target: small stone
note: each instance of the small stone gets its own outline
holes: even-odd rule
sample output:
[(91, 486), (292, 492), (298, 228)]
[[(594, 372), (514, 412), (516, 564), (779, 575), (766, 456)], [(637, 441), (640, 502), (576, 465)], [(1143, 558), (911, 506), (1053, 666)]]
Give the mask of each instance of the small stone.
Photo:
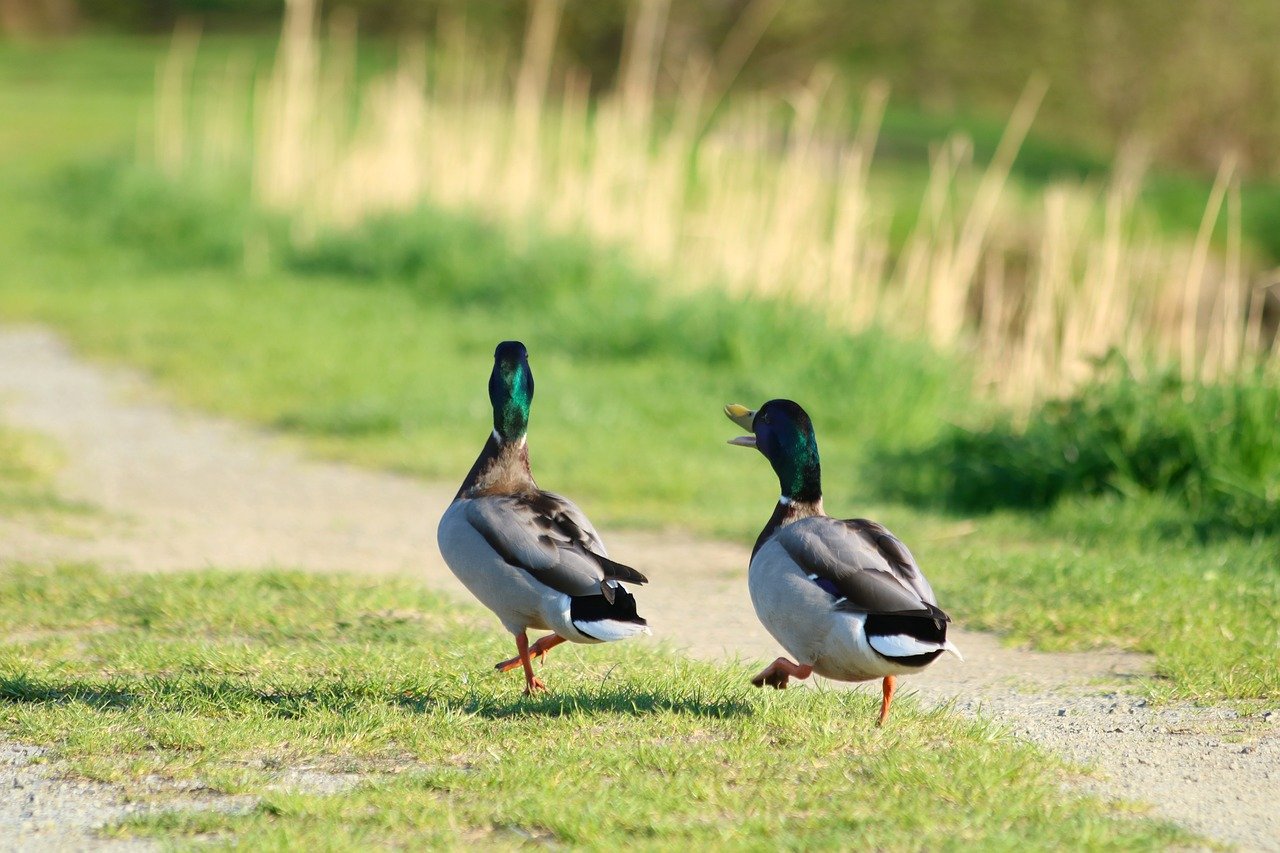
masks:
[(1255, 748), (1251, 746), (1244, 746), (1240, 751), (1241, 754), (1250, 754), (1255, 752)]
[(1057, 710), (1057, 717), (1064, 717), (1067, 715), (1067, 711), (1064, 707)]

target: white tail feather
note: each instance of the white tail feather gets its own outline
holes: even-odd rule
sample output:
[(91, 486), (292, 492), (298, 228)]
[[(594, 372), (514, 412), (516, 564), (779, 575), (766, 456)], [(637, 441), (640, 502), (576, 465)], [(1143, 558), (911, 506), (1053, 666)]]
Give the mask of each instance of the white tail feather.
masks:
[(944, 649), (946, 645), (924, 641), (906, 634), (894, 635), (868, 635), (868, 641), (874, 650), (887, 657), (908, 657), (932, 653)]
[(629, 622), (606, 619), (595, 621), (573, 621), (574, 627), (584, 634), (602, 642), (616, 641), (642, 635), (648, 635), (652, 633), (648, 626)]

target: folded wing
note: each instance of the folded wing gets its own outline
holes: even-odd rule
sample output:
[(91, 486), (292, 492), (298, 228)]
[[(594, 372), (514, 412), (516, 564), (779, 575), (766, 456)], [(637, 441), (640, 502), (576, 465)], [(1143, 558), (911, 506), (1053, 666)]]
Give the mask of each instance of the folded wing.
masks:
[(508, 564), (523, 570), (545, 585), (570, 596), (603, 595), (611, 604), (615, 596), (617, 580), (640, 584), (648, 581), (639, 571), (607, 558), (602, 541), (583, 513), (569, 500), (553, 493), (537, 492), (525, 495), (494, 496), (472, 501), (467, 507), (466, 520)]
[(794, 561), (809, 574), (827, 582), (860, 611), (887, 613), (929, 609), (937, 600), (906, 546), (880, 524), (862, 519), (840, 520), (824, 517), (813, 517), (788, 525), (776, 534), (778, 541)]

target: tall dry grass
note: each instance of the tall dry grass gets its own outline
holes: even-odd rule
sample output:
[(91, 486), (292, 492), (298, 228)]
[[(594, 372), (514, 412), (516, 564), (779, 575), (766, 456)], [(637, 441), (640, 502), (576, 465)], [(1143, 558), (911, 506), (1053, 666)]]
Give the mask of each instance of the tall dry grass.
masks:
[[(1105, 186), (1064, 182), (1031, 195), (1010, 183), (1010, 170), (1044, 93), (1043, 83), (1030, 82), (990, 163), (979, 169), (965, 140), (956, 138), (935, 150), (913, 233), (896, 245), (890, 238), (891, 214), (902, 201), (878, 182), (871, 161), (888, 92), (873, 85), (863, 99), (856, 134), (841, 132), (839, 81), (819, 69), (804, 87), (781, 96), (725, 94), (779, 3), (755, 0), (717, 57), (666, 57), (662, 45), (669, 0), (635, 2), (617, 90), (593, 97), (581, 73), (554, 73), (553, 54), (562, 0), (533, 1), (522, 56), (512, 69), (469, 41), (460, 23), (431, 48), (406, 48), (394, 70), (357, 85), (355, 72), (356, 33), (352, 20), (335, 15), (323, 40), (312, 0), (288, 0), (278, 57), (270, 73), (252, 82), (234, 68), (203, 103), (189, 103), (194, 34), (179, 33), (159, 79), (157, 161), (173, 176), (247, 173), (258, 204), (294, 216), (298, 238), (425, 202), (475, 211), (499, 221), (538, 224), (619, 245), (672, 288), (723, 287), (744, 297), (783, 297), (817, 305), (836, 326), (855, 330), (877, 325), (975, 358), (984, 384), (1015, 406), (1068, 390), (1089, 376), (1094, 358), (1117, 349), (1134, 364), (1178, 364), (1186, 376), (1213, 379), (1272, 358), (1262, 327), (1261, 291), (1251, 287), (1240, 238), (1239, 187), (1233, 163), (1223, 164), (1195, 239), (1162, 237), (1136, 207), (1142, 172), (1137, 157), (1124, 158)], [(669, 101), (656, 101), (660, 71), (679, 80)], [(1225, 251), (1214, 248), (1215, 231), (1225, 228)]]

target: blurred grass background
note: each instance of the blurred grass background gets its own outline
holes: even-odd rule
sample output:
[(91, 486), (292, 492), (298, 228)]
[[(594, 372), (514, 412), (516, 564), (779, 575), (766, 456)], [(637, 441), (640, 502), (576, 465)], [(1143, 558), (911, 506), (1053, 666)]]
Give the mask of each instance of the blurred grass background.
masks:
[[(483, 388), (493, 341), (516, 336), (529, 342), (540, 390), (532, 426), (533, 463), (543, 484), (573, 494), (602, 525), (679, 526), (748, 541), (763, 522), (776, 487), (767, 469), (722, 446), (734, 429), (718, 415), (722, 403), (791, 396), (815, 415), (832, 512), (881, 518), (909, 541), (957, 618), (1056, 648), (1116, 644), (1155, 653), (1169, 694), (1209, 698), (1278, 696), (1280, 451), (1276, 444), (1276, 379), (1266, 357), (1208, 377), (1112, 357), (1057, 399), (1046, 393), (1007, 410), (987, 388), (967, 340), (948, 345), (888, 328), (893, 318), (851, 326), (832, 323), (821, 302), (685, 287), (657, 276), (625, 238), (610, 240), (422, 197), (347, 223), (309, 221), (306, 210), (263, 203), (250, 178), (252, 156), (204, 173), (186, 154), (175, 172), (156, 161), (155, 95), (166, 63), (189, 62), (179, 120), (198, 142), (200, 96), (225, 96), (228, 67), (244, 82), (271, 72), (280, 4), (157, 3), (139, 18), (86, 1), (67, 17), (33, 15), (25, 30), (75, 28), (74, 36), (11, 38), (0, 44), (0, 111), (23, 120), (0, 125), (0, 317), (54, 323), (87, 354), (143, 366), (179, 400), (295, 434), (317, 452), (451, 481), (460, 477), (489, 427)], [(1010, 210), (1030, 209), (1064, 184), (1099, 200), (1123, 141), (1140, 131), (1152, 162), (1129, 221), (1169, 245), (1205, 248), (1206, 266), (1229, 270), (1234, 251), (1249, 298), (1234, 322), (1256, 322), (1259, 349), (1268, 352), (1275, 325), (1267, 271), (1276, 261), (1276, 164), (1267, 161), (1268, 87), (1256, 41), (1273, 22), (1256, 7), (1188, 2), (1178, 16), (1161, 4), (962, 4), (841, 7), (779, 4), (717, 113), (764, 93), (790, 97), (823, 60), (849, 81), (849, 110), (834, 110), (819, 140), (852, 134), (866, 109), (858, 81), (888, 80), (892, 95), (879, 126), (866, 198), (881, 201), (888, 253), (905, 252), (945, 139), (961, 132), (978, 169), (993, 159), (1009, 113), (1034, 70), (1049, 81), (1037, 122), (1009, 165)], [(632, 7), (612, 3), (566, 5), (554, 62), (589, 69), (589, 91), (609, 93)], [(432, 32), (462, 12), (450, 4), (353, 4), (364, 30), (352, 76), (363, 83), (404, 66), (393, 34), (411, 24)], [(757, 4), (672, 4), (664, 56), (713, 52)], [(521, 4), (468, 5), (468, 36), (513, 59), (520, 53), (528, 10)], [(1223, 154), (1235, 152), (1238, 226), (1199, 239)], [(653, 88), (658, 125), (671, 119), (677, 81), (660, 61)], [(197, 49), (171, 51), (170, 26), (197, 14), (204, 24)], [(1154, 74), (1199, 52), (1214, 56), (1213, 74)], [(999, 257), (1034, 267), (1035, 234)], [(1109, 27), (1138, 42), (1119, 50)]]
[[(1107, 173), (1119, 146), (1139, 138), (1157, 165), (1143, 193), (1169, 227), (1194, 229), (1204, 209), (1210, 177), (1224, 154), (1235, 150), (1249, 179), (1245, 186), (1246, 230), (1272, 261), (1280, 260), (1280, 100), (1273, 46), (1280, 41), (1280, 18), (1266, 0), (1180, 0), (1175, 7), (1153, 0), (1126, 3), (1010, 0), (909, 0), (891, 5), (857, 2), (837, 5), (797, 0), (778, 5), (741, 71), (739, 87), (784, 89), (805, 79), (816, 63), (829, 63), (847, 77), (852, 100), (871, 81), (885, 81), (893, 93), (875, 156), (903, 171), (921, 170), (930, 148), (961, 129), (973, 141), (979, 160), (990, 159), (1019, 94), (1033, 74), (1043, 76), (1049, 86), (1032, 135), (1020, 151), (1013, 171), (1033, 184), (1064, 176), (1083, 178)], [(10, 50), (23, 49), (34, 65), (21, 69), (21, 78), (37, 85), (43, 63), (59, 56), (57, 37), (75, 36), (77, 48), (120, 54), (115, 71), (145, 44), (167, 39), (178, 22), (197, 22), (205, 32), (204, 58), (225, 57), (228, 40), (263, 60), (271, 55), (284, 0), (161, 0), (124, 4), (101, 0), (7, 0), (0, 8), (0, 30)], [(327, 5), (323, 12), (352, 11), (365, 35), (361, 58), (367, 69), (406, 32), (437, 36), (442, 25), (459, 19), (497, 55), (519, 55), (529, 9), (523, 0), (476, 4), (460, 0), (350, 0)], [(632, 4), (626, 0), (567, 4), (555, 47), (558, 62), (586, 69), (592, 87), (600, 92), (614, 84)], [(668, 54), (713, 54), (751, 4), (749, 0), (675, 4), (668, 13)], [(666, 73), (657, 82), (670, 92), (677, 82)]]
[[(779, 3), (741, 74), (747, 85), (780, 85), (806, 77), (815, 61), (830, 61), (861, 83), (883, 77), (910, 108), (889, 124), (886, 136), (918, 151), (921, 137), (941, 138), (967, 120), (980, 148), (994, 146), (993, 136), (1031, 74), (1045, 74), (1050, 88), (1040, 122), (1045, 141), (1025, 159), (1031, 171), (1076, 173), (1106, 169), (1112, 149), (1138, 128), (1149, 137), (1160, 159), (1196, 171), (1212, 171), (1228, 148), (1240, 149), (1252, 174), (1275, 177), (1280, 161), (1280, 70), (1274, 62), (1274, 45), (1280, 41), (1280, 17), (1266, 0), (1180, 0), (1175, 6), (1155, 0), (1125, 2), (1054, 0), (905, 0), (891, 5), (857, 2), (836, 5), (812, 0)], [(212, 30), (251, 33), (271, 32), (282, 10), (282, 0), (156, 0), (128, 5), (102, 0), (7, 0), (3, 20), (11, 34), (97, 30), (167, 34), (182, 19), (198, 18)], [(497, 52), (518, 53), (528, 12), (526, 2), (469, 3), (464, 0), (350, 0), (339, 5), (356, 13), (363, 29), (376, 35), (434, 31), (445, 21), (460, 18)], [(633, 5), (625, 0), (568, 4), (557, 48), (560, 58), (586, 68), (598, 90), (612, 86)], [(670, 53), (714, 52), (752, 4), (749, 0), (673, 4), (669, 13)]]

